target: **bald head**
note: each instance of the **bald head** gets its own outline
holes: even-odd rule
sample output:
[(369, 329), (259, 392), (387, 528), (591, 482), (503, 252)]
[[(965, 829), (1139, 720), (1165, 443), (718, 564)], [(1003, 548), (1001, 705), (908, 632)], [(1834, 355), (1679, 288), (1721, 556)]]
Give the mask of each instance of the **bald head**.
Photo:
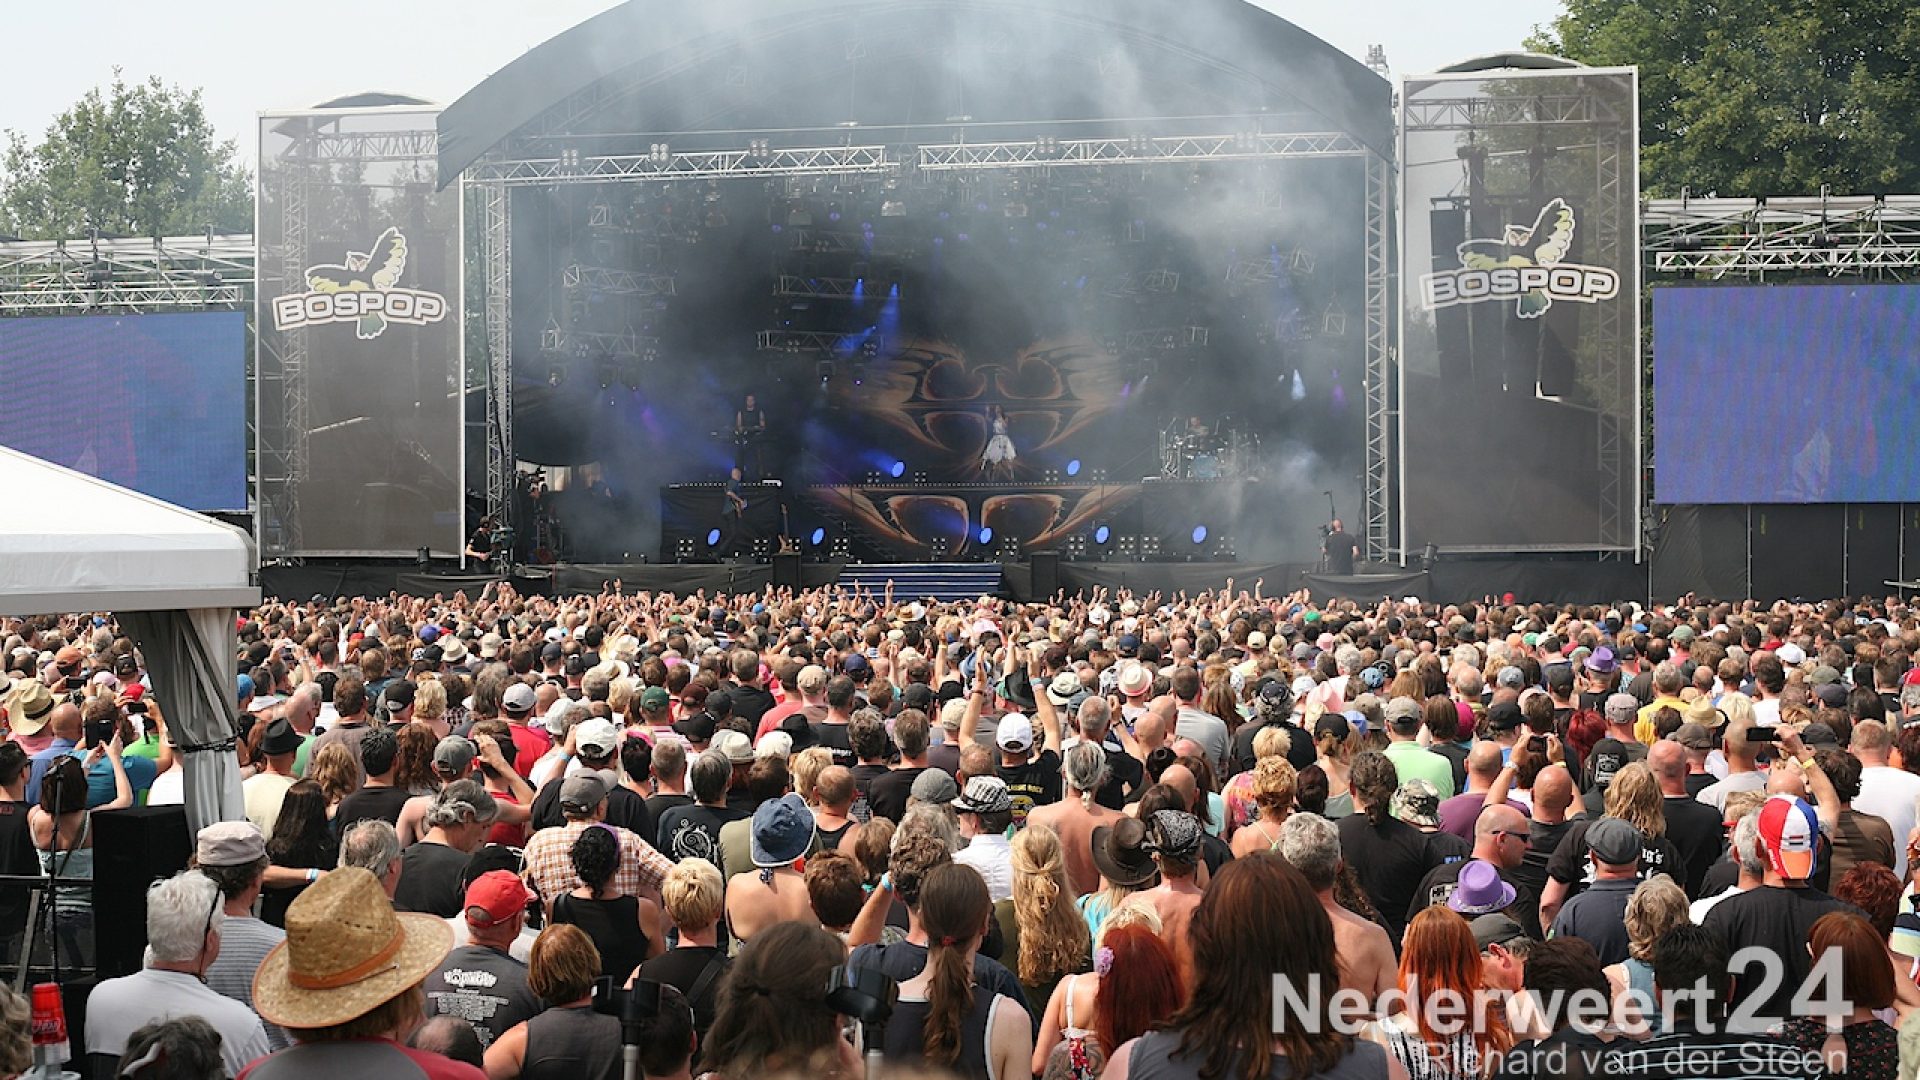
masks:
[(1672, 783), (1683, 788), (1688, 771), (1688, 761), (1686, 749), (1670, 738), (1656, 741), (1649, 750), (1647, 762), (1664, 789)]
[(1202, 747), (1195, 741), (1189, 738), (1177, 738), (1172, 745), (1172, 749), (1177, 757), (1188, 757), (1203, 758), (1205, 753)]
[(1150, 708), (1148, 712), (1141, 716), (1136, 722), (1134, 735), (1144, 750), (1156, 749), (1163, 745), (1172, 729), (1171, 718), (1163, 715), (1159, 710)]
[(1176, 763), (1168, 767), (1161, 775), (1160, 782), (1169, 786), (1180, 792), (1185, 804), (1190, 808), (1194, 805), (1197, 792), (1197, 780), (1193, 773), (1184, 765)]
[(1479, 782), (1476, 786), (1489, 788), (1503, 766), (1501, 745), (1491, 741), (1478, 741), (1473, 745), (1466, 758), (1466, 768), (1469, 775)]
[(83, 724), (81, 708), (71, 703), (63, 701), (54, 708), (48, 719), (48, 727), (54, 738), (78, 742), (83, 734)]
[(1556, 815), (1564, 813), (1573, 801), (1573, 785), (1570, 773), (1566, 768), (1550, 767), (1541, 770), (1536, 777), (1531, 792), (1535, 806), (1541, 810)]
[[(1526, 816), (1506, 804), (1484, 806), (1475, 823), (1473, 856), (1491, 863), (1503, 869), (1511, 869), (1520, 865), (1526, 853), (1529, 822)], [(1520, 842), (1507, 841), (1509, 836), (1518, 838)]]

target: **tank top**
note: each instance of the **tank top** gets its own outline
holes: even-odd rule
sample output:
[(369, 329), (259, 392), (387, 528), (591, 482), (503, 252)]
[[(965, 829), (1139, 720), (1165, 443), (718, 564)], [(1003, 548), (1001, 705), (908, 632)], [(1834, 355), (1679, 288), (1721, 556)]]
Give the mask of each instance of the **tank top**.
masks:
[(619, 1080), (622, 1074), (621, 1026), (616, 1018), (597, 1013), (588, 1007), (549, 1008), (527, 1021), (527, 1040), (520, 1080)]
[[(987, 1042), (995, 1009), (1004, 998), (975, 986), (972, 1006), (962, 1019), (958, 1058), (946, 1069), (955, 1075), (970, 1080), (993, 1080), (988, 1065)], [(886, 1024), (883, 1055), (890, 1062), (918, 1065), (924, 1062), (924, 1028), (929, 1012), (929, 1002), (902, 999)]]
[(858, 823), (854, 819), (850, 818), (847, 824), (835, 830), (829, 830), (816, 828), (816, 832), (818, 845), (817, 850), (824, 851), (833, 851), (837, 849), (841, 841), (849, 830)]
[[(1627, 979), (1627, 987), (1639, 1001), (1657, 1003), (1659, 999), (1656, 993), (1653, 969), (1644, 961), (1630, 957), (1622, 963)], [(1642, 1018), (1647, 1025), (1651, 1034), (1656, 1036), (1664, 1033), (1662, 1013), (1657, 1004), (1652, 1009), (1642, 1008)]]
[[(94, 872), (94, 849), (85, 846), (90, 834), (91, 816), (90, 812), (83, 815), (81, 832), (72, 847), (61, 847), (57, 852), (51, 849), (39, 850), (37, 854), (42, 873), (54, 877), (91, 880)], [(89, 911), (91, 906), (91, 888), (85, 885), (60, 885), (55, 889), (53, 905), (56, 911), (69, 913)], [(56, 844), (59, 838), (59, 826), (56, 818), (52, 838)]]
[[(1176, 1056), (1179, 1040), (1178, 1032), (1159, 1031), (1146, 1034), (1135, 1043), (1130, 1055), (1128, 1073), (1129, 1080), (1197, 1080), (1204, 1057), (1199, 1054), (1184, 1057)], [(1388, 1074), (1387, 1052), (1380, 1044), (1356, 1038), (1347, 1052), (1333, 1067), (1313, 1075), (1314, 1080), (1375, 1080)], [(1297, 1075), (1286, 1058), (1274, 1055), (1270, 1061), (1269, 1080), (1296, 1080)], [(1237, 1061), (1227, 1074), (1236, 1077), (1240, 1072)]]
[(622, 896), (607, 900), (588, 900), (566, 893), (557, 899), (553, 908), (553, 922), (575, 924), (591, 938), (602, 958), (602, 975), (615, 978), (623, 986), (627, 977), (646, 958), (649, 942), (639, 928), (637, 918), (639, 900), (632, 896)]
[[(525, 846), (530, 836), (530, 823), (509, 823), (500, 819), (488, 830), (486, 843), (519, 848)], [(496, 801), (509, 804), (518, 805), (518, 801), (508, 792), (490, 792)]]
[(1092, 1067), (1093, 1056), (1088, 1049), (1089, 1045), (1099, 1049), (1098, 1042), (1092, 1029), (1077, 1025), (1074, 1009), (1074, 998), (1079, 974), (1067, 975), (1064, 1005), (1064, 1024), (1061, 1035), (1067, 1051), (1068, 1072), (1072, 1080), (1093, 1080), (1097, 1074)]

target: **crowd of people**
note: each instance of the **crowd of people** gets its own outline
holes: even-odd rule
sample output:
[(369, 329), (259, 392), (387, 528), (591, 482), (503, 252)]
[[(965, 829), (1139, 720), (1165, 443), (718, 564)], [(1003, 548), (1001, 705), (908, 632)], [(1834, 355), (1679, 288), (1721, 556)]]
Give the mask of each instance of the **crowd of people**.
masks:
[[(0, 961), (84, 972), (95, 958), (94, 890), (146, 890), (145, 968), (93, 987), (76, 1056), (92, 1076), (290, 1080), (329, 1073), (440, 1078), (615, 1078), (636, 1031), (644, 1077), (864, 1076), (870, 1054), (899, 1075), (1076, 1078), (1911, 1077), (1920, 1062), (1920, 928), (1912, 877), (1920, 867), (1920, 612), (1895, 601), (1589, 606), (1316, 602), (1227, 584), (1215, 592), (932, 604), (856, 591), (534, 597), (493, 585), (477, 596), (270, 603), (236, 620), (238, 746), (246, 817), (200, 830), (186, 872), (154, 883), (94, 875), (93, 815), (183, 800), (182, 758), (137, 647), (104, 615), (0, 623), (0, 874), (60, 878), (31, 926), (25, 885), (0, 886)], [(25, 1071), (25, 1002), (0, 987), (0, 1078)]]

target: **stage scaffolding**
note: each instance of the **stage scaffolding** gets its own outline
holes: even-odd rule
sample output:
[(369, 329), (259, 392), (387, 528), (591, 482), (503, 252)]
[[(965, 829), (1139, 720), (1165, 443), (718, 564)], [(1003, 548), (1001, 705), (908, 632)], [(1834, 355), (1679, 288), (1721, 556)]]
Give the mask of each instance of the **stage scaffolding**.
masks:
[(1643, 209), (1643, 244), (1652, 272), (1698, 279), (1788, 277), (1802, 279), (1818, 275), (1894, 281), (1912, 280), (1920, 266), (1920, 195), (1832, 196), (1824, 192), (1818, 196), (1745, 199), (1691, 198), (1648, 200)]
[[(480, 206), (484, 322), (489, 354), (487, 394), (488, 510), (497, 521), (511, 521), (510, 476), (515, 463), (510, 406), (511, 187), (577, 184), (646, 183), (727, 178), (870, 177), (885, 179), (915, 174), (1299, 159), (1363, 159), (1367, 192), (1362, 240), (1365, 244), (1366, 382), (1364, 518), (1367, 559), (1389, 558), (1389, 440), (1393, 358), (1390, 352), (1391, 160), (1343, 132), (1270, 133), (1258, 131), (1259, 117), (1241, 118), (1208, 117), (1215, 130), (1198, 134), (1081, 138), (1043, 136), (1021, 141), (918, 143), (855, 142), (850, 133), (842, 145), (779, 147), (749, 132), (736, 133), (739, 145), (684, 151), (638, 136), (647, 153), (603, 154), (584, 152), (564, 132), (538, 134), (539, 156), (515, 156), (513, 147), (533, 142), (511, 140), (467, 169), (461, 180), (471, 204)], [(761, 333), (762, 350), (805, 351), (817, 348), (829, 336)], [(832, 291), (842, 282), (782, 283), (796, 290)], [(592, 99), (565, 113), (577, 119), (595, 110)], [(660, 287), (649, 275), (635, 275), (635, 287)], [(1221, 133), (1217, 128), (1239, 121), (1246, 129)], [(859, 138), (869, 138), (881, 129), (860, 129)], [(1124, 130), (1130, 121), (1104, 122)]]
[(0, 242), (0, 317), (100, 313), (137, 313), (180, 310), (220, 310), (252, 304), (255, 279), (254, 238), (244, 234), (208, 233), (201, 235), (134, 239), (99, 238)]

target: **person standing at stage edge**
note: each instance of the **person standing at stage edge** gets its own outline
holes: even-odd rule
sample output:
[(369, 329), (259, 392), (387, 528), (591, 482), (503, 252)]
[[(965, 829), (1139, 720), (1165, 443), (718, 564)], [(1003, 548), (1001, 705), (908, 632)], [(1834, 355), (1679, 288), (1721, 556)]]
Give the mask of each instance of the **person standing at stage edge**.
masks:
[(1329, 522), (1323, 545), (1327, 574), (1339, 576), (1352, 576), (1355, 570), (1355, 562), (1359, 555), (1359, 542), (1344, 530), (1343, 522), (1337, 517)]

